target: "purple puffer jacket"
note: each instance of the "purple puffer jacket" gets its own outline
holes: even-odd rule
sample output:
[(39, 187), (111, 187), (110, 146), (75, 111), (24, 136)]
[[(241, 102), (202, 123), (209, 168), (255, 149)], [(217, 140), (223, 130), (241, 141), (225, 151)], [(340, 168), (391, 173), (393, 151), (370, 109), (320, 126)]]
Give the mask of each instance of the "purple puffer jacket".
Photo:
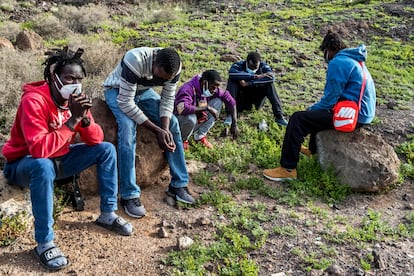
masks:
[(192, 79), (181, 86), (177, 93), (175, 98), (174, 111), (174, 115), (186, 115), (195, 113), (195, 108), (200, 100), (207, 100), (207, 102), (212, 99), (216, 98), (220, 98), (225, 105), (228, 110), (232, 110), (236, 104), (235, 100), (228, 91), (219, 88), (213, 96), (205, 98), (206, 97), (202, 97), (202, 89), (200, 86), (200, 81), (201, 75), (195, 75)]

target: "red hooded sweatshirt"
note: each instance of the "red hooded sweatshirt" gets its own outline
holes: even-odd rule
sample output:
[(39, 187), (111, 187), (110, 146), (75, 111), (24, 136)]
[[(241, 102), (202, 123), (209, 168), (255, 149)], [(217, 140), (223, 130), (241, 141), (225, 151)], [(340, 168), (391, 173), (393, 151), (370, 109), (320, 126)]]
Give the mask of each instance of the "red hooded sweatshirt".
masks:
[(64, 155), (69, 152), (69, 146), (73, 141), (78, 132), (82, 141), (89, 145), (95, 145), (101, 143), (104, 137), (103, 132), (100, 126), (94, 122), (92, 115), (88, 111), (88, 116), (91, 121), (90, 126), (83, 128), (78, 123), (73, 131), (64, 124), (71, 116), (70, 110), (62, 110), (57, 107), (52, 98), (49, 87), (46, 81), (40, 81), (23, 85), (23, 93), (19, 107), (16, 115), (14, 124), (11, 130), (10, 138), (3, 147), (2, 152), (9, 163), (27, 155), (32, 155), (33, 158), (45, 158), (58, 157)]

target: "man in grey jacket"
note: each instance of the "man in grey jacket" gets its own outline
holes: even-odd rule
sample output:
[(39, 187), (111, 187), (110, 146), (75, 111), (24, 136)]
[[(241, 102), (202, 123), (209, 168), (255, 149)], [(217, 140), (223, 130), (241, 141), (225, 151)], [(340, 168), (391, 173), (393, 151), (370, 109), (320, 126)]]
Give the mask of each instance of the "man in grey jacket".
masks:
[[(196, 201), (190, 194), (187, 188), (189, 178), (185, 162), (181, 134), (177, 118), (172, 114), (174, 105), (175, 93), (181, 70), (181, 63), (179, 54), (172, 48), (157, 48), (141, 47), (129, 50), (104, 82), (106, 102), (116, 118), (118, 126), (118, 163), (120, 183), (121, 204), (129, 216), (139, 218), (145, 215), (146, 211), (140, 200), (141, 191), (136, 182), (135, 166), (136, 132), (137, 125), (141, 125), (152, 131), (156, 136), (160, 147), (165, 153), (170, 167), (171, 179), (167, 192), (177, 200), (191, 205)], [(161, 96), (151, 88), (156, 86), (162, 86)]]

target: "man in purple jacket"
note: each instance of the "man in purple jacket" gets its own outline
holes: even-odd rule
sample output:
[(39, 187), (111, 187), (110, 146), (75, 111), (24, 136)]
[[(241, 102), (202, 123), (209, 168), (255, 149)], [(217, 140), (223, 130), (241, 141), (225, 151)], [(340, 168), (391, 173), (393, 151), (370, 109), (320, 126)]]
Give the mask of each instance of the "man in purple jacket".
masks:
[(196, 75), (179, 89), (176, 95), (174, 107), (174, 113), (179, 121), (183, 143), (184, 150), (189, 150), (189, 144), (188, 139), (194, 132), (194, 140), (201, 143), (208, 148), (213, 148), (212, 144), (207, 139), (207, 134), (210, 129), (218, 118), (224, 101), (227, 110), (229, 110), (232, 120), (230, 131), (234, 140), (238, 135), (236, 103), (234, 99), (228, 91), (219, 88), (222, 80), (218, 72), (214, 70), (207, 70), (200, 75)]

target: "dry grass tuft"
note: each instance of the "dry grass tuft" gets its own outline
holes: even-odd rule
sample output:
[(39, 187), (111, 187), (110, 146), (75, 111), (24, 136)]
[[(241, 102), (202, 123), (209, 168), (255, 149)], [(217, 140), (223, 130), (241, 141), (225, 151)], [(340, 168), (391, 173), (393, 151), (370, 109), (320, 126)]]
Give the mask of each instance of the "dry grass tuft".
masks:
[(20, 24), (13, 22), (9, 21), (3, 22), (5, 23), (0, 24), (0, 36), (4, 37), (11, 41), (12, 43), (16, 41), (17, 34), (20, 32), (21, 28), (20, 29)]
[(166, 9), (168, 10), (163, 10), (154, 12), (151, 21), (153, 23), (167, 22), (172, 21), (177, 19), (178, 17), (175, 11), (170, 9)]
[(0, 133), (4, 134), (8, 134), (12, 125), (22, 92), (22, 85), (25, 83), (43, 79), (43, 70), (41, 66), (43, 60), (39, 59), (39, 53), (33, 52), (14, 51), (3, 47), (0, 51), (0, 75), (4, 76), (0, 85), (0, 105), (0, 110), (2, 110), (0, 121)]
[(64, 24), (73, 31), (78, 33), (85, 34), (91, 31), (95, 31), (103, 22), (109, 18), (110, 13), (107, 7), (103, 5), (98, 5), (91, 4), (82, 7), (68, 6), (63, 6), (56, 12), (56, 16), (61, 19)]
[(83, 48), (85, 51), (82, 57), (84, 60), (84, 65), (88, 76), (83, 81), (83, 89), (85, 92), (93, 97), (98, 97), (102, 98), (103, 94), (103, 82), (109, 74), (115, 67), (122, 57), (125, 50), (107, 40), (86, 39), (78, 35), (74, 35), (68, 44), (72, 49)]
[(61, 23), (59, 19), (55, 16), (51, 14), (47, 14), (45, 15), (38, 15), (33, 19), (33, 23), (32, 27), (35, 32), (44, 38), (49, 39), (59, 39), (64, 38), (69, 34), (71, 33), (70, 29)]

